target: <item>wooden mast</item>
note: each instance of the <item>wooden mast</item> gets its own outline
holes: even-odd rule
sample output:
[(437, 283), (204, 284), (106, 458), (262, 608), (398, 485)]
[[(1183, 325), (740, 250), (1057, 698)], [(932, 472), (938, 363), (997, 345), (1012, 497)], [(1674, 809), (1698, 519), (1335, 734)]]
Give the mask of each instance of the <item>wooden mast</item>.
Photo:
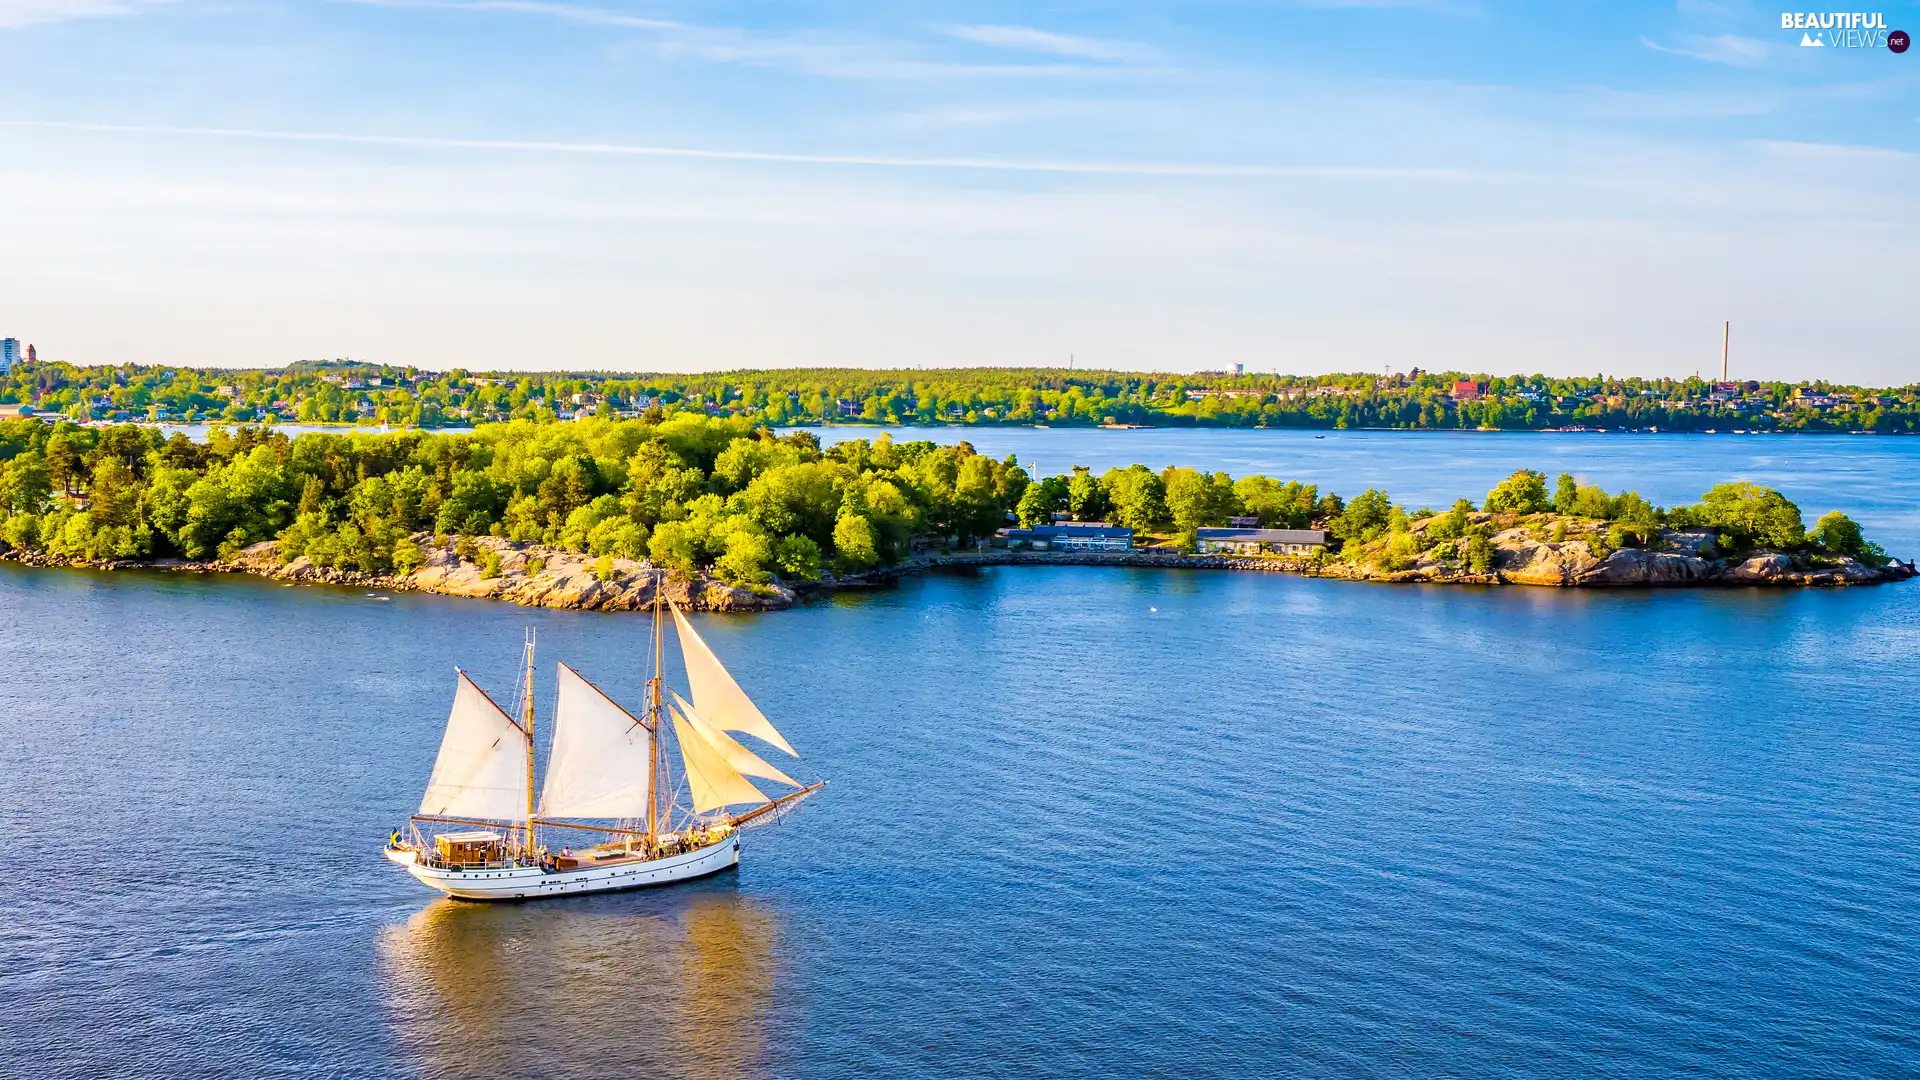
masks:
[(528, 857), (532, 858), (535, 848), (535, 829), (534, 822), (536, 807), (534, 665), (535, 635), (528, 627), (525, 642), (525, 681), (523, 694), (524, 732), (528, 743), (527, 766), (527, 812), (525, 828), (525, 849)]
[(658, 801), (662, 747), (661, 710), (663, 663), (662, 591), (664, 583), (662, 575), (657, 571), (654, 576), (653, 621), (653, 653), (654, 673), (648, 684), (647, 714), (652, 734), (649, 764), (646, 838), (650, 850), (657, 845), (659, 828)]

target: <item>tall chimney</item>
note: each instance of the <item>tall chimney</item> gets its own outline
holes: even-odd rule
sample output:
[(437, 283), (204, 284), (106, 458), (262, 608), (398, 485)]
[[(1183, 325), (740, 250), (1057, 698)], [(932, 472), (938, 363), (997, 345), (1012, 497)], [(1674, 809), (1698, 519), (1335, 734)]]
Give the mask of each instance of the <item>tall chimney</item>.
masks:
[(1723, 384), (1728, 381), (1728, 368), (1730, 329), (1730, 321), (1725, 321), (1723, 325), (1723, 341), (1721, 375), (1720, 380)]

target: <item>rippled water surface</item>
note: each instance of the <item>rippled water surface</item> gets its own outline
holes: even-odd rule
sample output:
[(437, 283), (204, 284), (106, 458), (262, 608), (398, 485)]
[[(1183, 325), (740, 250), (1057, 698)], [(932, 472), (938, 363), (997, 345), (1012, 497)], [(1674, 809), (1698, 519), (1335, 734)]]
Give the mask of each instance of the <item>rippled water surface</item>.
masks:
[[(1581, 592), (1392, 587), (1248, 574), (1019, 567), (923, 578), (774, 616), (704, 619), (709, 639), (832, 787), (784, 824), (751, 833), (738, 872), (665, 890), (495, 908), (437, 901), (377, 855), (382, 836), (419, 798), (459, 662), (492, 688), (511, 681), (522, 627), (619, 697), (638, 697), (645, 621), (422, 596), (381, 597), (236, 579), (29, 570), (0, 567), (0, 839), (13, 857), (0, 883), (0, 1074), (27, 1076), (651, 1077), (1342, 1076), (1888, 1077), (1920, 1073), (1920, 715), (1920, 585), (1823, 591)], [(1910, 476), (1826, 492), (1890, 526), (1912, 512)]]

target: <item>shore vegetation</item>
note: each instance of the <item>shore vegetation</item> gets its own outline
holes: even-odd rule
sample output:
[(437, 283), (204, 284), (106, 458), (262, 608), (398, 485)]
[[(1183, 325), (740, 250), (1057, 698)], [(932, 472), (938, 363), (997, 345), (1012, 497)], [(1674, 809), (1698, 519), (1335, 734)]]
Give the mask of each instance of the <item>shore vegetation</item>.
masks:
[(126, 365), (83, 367), (39, 359), (0, 376), (0, 411), (13, 407), (80, 421), (227, 422), (437, 428), (516, 420), (549, 421), (582, 417), (633, 418), (653, 409), (687, 411), (775, 426), (824, 424), (1280, 427), (1323, 429), (1525, 430), (1583, 428), (1617, 430), (1920, 433), (1920, 386), (1868, 387), (1822, 381), (1658, 379), (1410, 371), (1398, 374), (1288, 375), (1244, 372), (1151, 373), (1035, 368), (972, 368), (931, 370), (785, 369), (676, 374), (432, 371), (342, 361), (297, 363), (281, 369), (221, 370)]

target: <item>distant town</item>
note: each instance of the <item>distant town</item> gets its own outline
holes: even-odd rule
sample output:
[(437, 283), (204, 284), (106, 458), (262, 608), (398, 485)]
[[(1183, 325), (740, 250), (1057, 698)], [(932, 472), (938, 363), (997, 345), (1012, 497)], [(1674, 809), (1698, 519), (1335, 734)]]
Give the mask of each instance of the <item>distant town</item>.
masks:
[(278, 369), (228, 370), (127, 365), (83, 367), (41, 359), (33, 345), (0, 338), (0, 418), (28, 416), (81, 423), (281, 423), (434, 428), (523, 419), (542, 422), (642, 416), (653, 410), (747, 417), (773, 424), (1184, 426), (1260, 428), (1920, 433), (1920, 384), (1884, 389), (1811, 381), (1609, 378), (1412, 371), (1392, 374), (1277, 375), (1230, 370), (1184, 374), (1005, 368), (901, 370), (779, 369), (687, 374), (591, 372), (438, 372), (341, 360), (302, 362)]

